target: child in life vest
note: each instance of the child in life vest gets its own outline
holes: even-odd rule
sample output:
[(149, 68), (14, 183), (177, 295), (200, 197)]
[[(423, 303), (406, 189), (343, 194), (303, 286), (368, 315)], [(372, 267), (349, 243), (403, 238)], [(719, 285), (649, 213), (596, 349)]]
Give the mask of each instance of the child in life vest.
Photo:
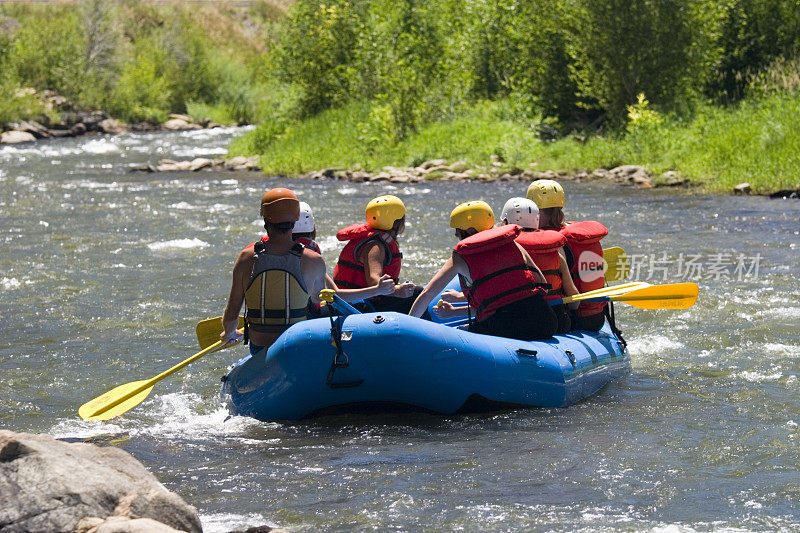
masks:
[[(354, 289), (339, 288), (329, 275), (325, 274), (325, 287), (335, 290), (337, 295), (345, 301), (354, 302), (377, 296), (392, 294), (395, 288), (393, 279), (388, 275), (383, 275), (375, 285)], [(300, 206), (299, 218), (294, 224), (292, 231), (292, 239), (306, 248), (321, 255), (321, 250), (316, 240), (316, 227), (313, 212), (309, 204), (305, 202), (299, 202)], [(307, 318), (316, 318), (328, 315), (321, 306), (309, 301), (307, 312)], [(263, 236), (261, 241), (268, 241), (269, 236)]]
[[(507, 201), (502, 210), (501, 219), (503, 224), (515, 224), (521, 227), (522, 231), (515, 241), (525, 249), (542, 272), (548, 285), (545, 300), (549, 302), (578, 294), (578, 290), (572, 280), (567, 262), (563, 256), (563, 247), (566, 243), (566, 238), (559, 232), (551, 230), (539, 230), (539, 209), (533, 201), (526, 198), (512, 198)], [(564, 304), (551, 305), (558, 320), (557, 333), (562, 334), (568, 333), (571, 328), (570, 316)]]
[[(526, 197), (535, 202), (539, 208), (539, 229), (555, 230), (561, 233), (566, 239), (564, 250), (568, 267), (575, 286), (581, 293), (599, 289), (605, 286), (602, 247), (599, 241), (607, 235), (608, 229), (602, 224), (596, 221), (566, 222), (563, 212), (565, 197), (563, 189), (559, 183), (553, 180), (537, 180), (529, 185)], [(572, 330), (600, 331), (605, 322), (605, 313), (607, 302), (589, 301), (581, 302), (577, 309), (570, 312)]]
[(494, 215), (489, 205), (480, 200), (458, 205), (450, 215), (450, 226), (456, 229), (456, 236), (459, 240), (453, 253), (416, 299), (409, 314), (418, 317), (422, 315), (433, 298), (442, 291), (457, 273), (469, 306), (459, 308), (443, 301), (437, 306), (436, 313), (442, 317), (455, 316), (474, 312), (476, 320), (470, 322), (469, 330), (473, 332), (525, 340), (547, 339), (556, 332), (557, 319), (544, 298), (545, 291), (542, 287), (545, 278), (525, 250), (514, 240), (521, 231), (519, 226), (511, 225), (494, 228)]
[(397, 237), (404, 232), (406, 209), (401, 199), (392, 195), (384, 195), (375, 198), (368, 203), (365, 210), (365, 222), (352, 224), (337, 232), (337, 239), (347, 243), (340, 253), (334, 270), (333, 279), (338, 287), (345, 289), (359, 289), (375, 284), (381, 276), (389, 275), (395, 282), (394, 292), (370, 298), (368, 304), (360, 304), (355, 307), (362, 311), (392, 311), (400, 313), (407, 313), (416, 297), (423, 289), (410, 282), (399, 282), (402, 258)]

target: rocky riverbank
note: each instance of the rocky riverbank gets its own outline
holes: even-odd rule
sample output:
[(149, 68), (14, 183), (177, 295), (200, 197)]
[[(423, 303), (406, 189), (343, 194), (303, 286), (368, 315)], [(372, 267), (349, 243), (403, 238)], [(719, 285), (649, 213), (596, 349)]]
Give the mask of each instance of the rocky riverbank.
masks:
[[(125, 451), (114, 447), (102, 447), (92, 444), (63, 442), (46, 435), (29, 434), (0, 429), (0, 532), (41, 531), (91, 533), (202, 533), (202, 526), (196, 509), (168, 490), (138, 461)], [(266, 526), (247, 529), (251, 533), (265, 533), (273, 530)]]
[[(451, 163), (442, 158), (425, 162), (416, 167), (385, 167), (376, 172), (353, 169), (343, 169), (331, 168), (302, 174), (297, 178), (314, 179), (333, 179), (354, 182), (418, 183), (428, 181), (532, 181), (538, 179), (553, 179), (563, 181), (585, 181), (606, 180), (622, 185), (644, 188), (661, 187), (687, 187), (692, 184), (677, 172), (669, 172), (661, 176), (652, 176), (645, 167), (632, 165), (619, 166), (613, 169), (598, 169), (591, 172), (582, 172), (571, 174), (552, 171), (540, 171), (509, 168), (498, 161), (494, 161), (488, 166), (471, 166), (462, 161)], [(161, 160), (156, 164), (133, 168), (132, 171), (160, 172), (214, 170), (260, 170), (259, 157), (255, 156), (247, 158), (239, 156), (229, 159), (214, 159), (198, 158), (183, 161)]]
[[(573, 173), (529, 170), (508, 167), (499, 161), (494, 160), (488, 166), (472, 166), (462, 161), (451, 163), (441, 158), (425, 162), (415, 167), (385, 167), (376, 172), (353, 169), (330, 168), (301, 174), (298, 178), (315, 179), (333, 179), (354, 182), (418, 183), (428, 181), (533, 181), (539, 179), (552, 179), (560, 181), (608, 181), (619, 185), (643, 189), (661, 187), (689, 189), (696, 185), (676, 171), (669, 171), (661, 175), (653, 175), (646, 167), (637, 165), (624, 165), (609, 169), (598, 169)], [(261, 169), (258, 156), (246, 157), (239, 156), (229, 159), (213, 159), (199, 158), (184, 161), (162, 160), (155, 164), (130, 169), (134, 171), (159, 172), (213, 170), (240, 170), (257, 171)], [(800, 189), (794, 190), (790, 189), (771, 192), (763, 195), (776, 199), (800, 199)], [(731, 192), (738, 195), (748, 195), (753, 193), (750, 183), (740, 183), (733, 188)]]
[(103, 110), (79, 110), (65, 98), (50, 91), (44, 91), (38, 95), (34, 89), (23, 89), (26, 95), (36, 96), (40, 99), (43, 111), (38, 117), (0, 124), (0, 144), (15, 144), (35, 141), (41, 139), (72, 137), (95, 134), (119, 134), (128, 131), (184, 131), (219, 127), (222, 125), (207, 119), (198, 121), (188, 115), (176, 114), (169, 115), (168, 120), (160, 124), (144, 123), (127, 124), (111, 117)]

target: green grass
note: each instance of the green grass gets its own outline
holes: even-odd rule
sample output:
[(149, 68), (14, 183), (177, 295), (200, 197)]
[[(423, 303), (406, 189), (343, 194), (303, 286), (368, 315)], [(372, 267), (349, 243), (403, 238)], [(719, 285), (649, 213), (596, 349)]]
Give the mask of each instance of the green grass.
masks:
[(796, 126), (800, 114), (800, 95), (783, 94), (744, 102), (732, 108), (702, 106), (690, 121), (664, 117), (660, 123), (640, 125), (620, 134), (590, 137), (585, 143), (569, 137), (543, 144), (529, 125), (503, 118), (504, 102), (482, 103), (453, 121), (429, 125), (399, 144), (369, 137), (369, 104), (363, 102), (323, 112), (304, 121), (294, 121), (279, 125), (268, 123), (233, 144), (232, 153), (261, 154), (264, 170), (271, 174), (295, 175), (307, 171), (331, 167), (375, 170), (388, 165), (413, 165), (429, 159), (463, 160), (474, 165), (486, 165), (494, 154), (510, 166), (525, 168), (533, 162), (536, 169), (570, 172), (630, 164), (642, 165), (658, 176), (669, 170), (678, 170), (702, 191), (727, 193), (738, 183), (749, 182), (755, 191), (763, 192), (800, 187), (800, 129)]

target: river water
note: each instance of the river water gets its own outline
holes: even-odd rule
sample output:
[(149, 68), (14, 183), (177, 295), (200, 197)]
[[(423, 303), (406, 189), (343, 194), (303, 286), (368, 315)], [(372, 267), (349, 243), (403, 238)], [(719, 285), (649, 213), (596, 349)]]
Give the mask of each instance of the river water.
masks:
[(158, 385), (146, 402), (120, 418), (102, 423), (82, 422), (76, 413), (80, 404), (119, 384), (151, 377), (197, 351), (193, 328), (200, 319), (221, 314), (236, 253), (259, 236), (258, 200), (266, 188), (289, 185), (315, 209), (320, 243), (330, 270), (339, 250), (334, 230), (361, 219), (366, 201), (386, 192), (402, 197), (409, 209), (407, 232), (402, 237), (405, 277), (424, 284), (447, 256), (453, 241), (446, 216), (456, 203), (482, 197), (498, 211), (507, 197), (524, 194), (527, 183), (426, 183), (401, 186), (268, 178), (256, 173), (208, 172), (169, 174), (130, 173), (130, 167), (165, 158), (217, 157), (239, 129), (224, 129), (182, 133), (147, 133), (61, 140), (0, 149), (0, 427), (121, 447), (143, 462), (166, 486), (197, 507), (207, 532), (264, 524), (296, 530), (361, 530), (712, 531), (800, 531), (800, 298), (800, 203), (759, 198), (673, 194), (668, 191), (622, 189), (612, 185), (565, 183), (570, 219), (597, 218), (611, 229), (605, 244), (625, 247), (639, 280), (678, 282), (700, 277), (701, 297), (692, 310), (653, 311), (617, 306), (618, 321), (629, 342), (633, 373), (580, 404), (563, 409), (526, 409), (447, 417), (426, 414), (346, 415), (282, 424), (228, 416), (219, 399), (219, 377), (246, 349), (239, 347), (208, 355)]

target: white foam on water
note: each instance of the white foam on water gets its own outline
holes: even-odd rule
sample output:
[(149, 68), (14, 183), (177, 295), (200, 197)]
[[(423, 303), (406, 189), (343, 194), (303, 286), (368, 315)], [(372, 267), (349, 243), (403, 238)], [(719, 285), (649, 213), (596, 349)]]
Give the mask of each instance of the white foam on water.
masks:
[(652, 355), (671, 350), (677, 350), (684, 347), (683, 343), (662, 335), (646, 335), (628, 341), (628, 348), (631, 354), (644, 355)]
[(196, 148), (184, 149), (177, 149), (171, 152), (175, 157), (189, 157), (194, 158), (213, 155), (223, 155), (227, 154), (227, 149), (223, 147), (216, 148), (210, 147), (194, 147)]
[(220, 184), (225, 185), (238, 185), (240, 180), (236, 179), (224, 179), (219, 182)]
[(352, 187), (342, 187), (344, 188), (339, 188), (335, 191), (337, 195), (347, 196), (355, 194), (359, 192), (359, 189)]
[(151, 250), (156, 251), (180, 249), (187, 249), (199, 247), (202, 248), (209, 247), (211, 244), (196, 238), (191, 239), (179, 239), (167, 241), (162, 241), (148, 244), (147, 247)]
[(158, 422), (150, 426), (141, 427), (135, 430), (136, 434), (143, 434), (166, 438), (188, 439), (195, 439), (206, 440), (210, 438), (235, 438), (245, 434), (251, 427), (263, 427), (265, 423), (252, 418), (239, 416), (230, 417), (228, 410), (223, 405), (218, 405), (216, 409), (210, 412), (199, 412), (207, 406), (209, 401), (194, 393), (187, 394), (181, 393), (171, 393), (159, 395), (151, 399), (146, 407), (149, 415), (152, 413), (154, 419)]
[(100, 436), (109, 435), (124, 435), (125, 431), (124, 427), (115, 421), (85, 421), (77, 417), (77, 414), (74, 418), (70, 418), (59, 421), (48, 433), (55, 438), (72, 438), (87, 439)]
[(180, 202), (168, 205), (169, 208), (176, 209), (191, 210), (200, 208), (200, 206), (197, 206), (184, 201)]
[(783, 377), (783, 374), (779, 372), (775, 373), (767, 374), (755, 371), (742, 371), (732, 376), (749, 382), (760, 383), (776, 381)]
[[(208, 411), (209, 401), (196, 394), (172, 393), (152, 395), (128, 414), (108, 421), (85, 421), (75, 417), (59, 421), (48, 433), (57, 438), (75, 438), (86, 439), (109, 435), (134, 436), (149, 436), (158, 439), (198, 440), (206, 442), (210, 440), (233, 438), (247, 443), (246, 434), (254, 427), (264, 427), (268, 424), (249, 417), (237, 416), (230, 417), (228, 410), (220, 404), (216, 403), (216, 409)], [(259, 440), (254, 443), (261, 444), (274, 441)], [(142, 420), (143, 414), (150, 422)]]
[(229, 204), (217, 203), (209, 207), (205, 208), (207, 212), (215, 213), (218, 212), (226, 212), (235, 209), (235, 207)]
[(93, 154), (105, 154), (121, 152), (121, 148), (111, 140), (103, 138), (105, 139), (93, 139), (82, 145), (83, 151)]
[(21, 286), (21, 282), (18, 279), (14, 278), (3, 277), (0, 281), (0, 285), (6, 290), (19, 288)]
[(779, 343), (766, 343), (761, 346), (764, 350), (772, 355), (795, 356), (800, 356), (800, 345), (791, 345)]
[(270, 522), (262, 515), (251, 513), (243, 515), (239, 515), (227, 513), (216, 513), (206, 514), (200, 513), (200, 519), (204, 533), (223, 533), (234, 530), (244, 530), (248, 528), (266, 525), (273, 528), (278, 528), (276, 524)]
[(180, 135), (186, 137), (191, 137), (194, 139), (207, 139), (229, 135), (233, 135), (247, 132), (253, 130), (255, 126), (230, 126), (226, 127), (222, 127), (209, 129), (187, 130)]
[(342, 243), (337, 239), (335, 235), (326, 235), (316, 240), (316, 241), (320, 247), (323, 252), (337, 249)]
[(20, 184), (21, 185), (28, 185), (32, 183), (33, 183), (33, 179), (31, 177), (25, 176), (17, 176), (15, 179), (16, 183)]
[(78, 155), (84, 152), (80, 149), (54, 145), (38, 145), (16, 146), (6, 145), (0, 149), (0, 156), (8, 156), (3, 159), (17, 159), (21, 157), (28, 156), (50, 158), (68, 155)]
[(62, 188), (67, 189), (73, 189), (77, 187), (93, 190), (104, 189), (111, 191), (122, 191), (122, 186), (116, 182), (100, 182), (88, 180), (75, 183), (66, 183), (62, 185)]

